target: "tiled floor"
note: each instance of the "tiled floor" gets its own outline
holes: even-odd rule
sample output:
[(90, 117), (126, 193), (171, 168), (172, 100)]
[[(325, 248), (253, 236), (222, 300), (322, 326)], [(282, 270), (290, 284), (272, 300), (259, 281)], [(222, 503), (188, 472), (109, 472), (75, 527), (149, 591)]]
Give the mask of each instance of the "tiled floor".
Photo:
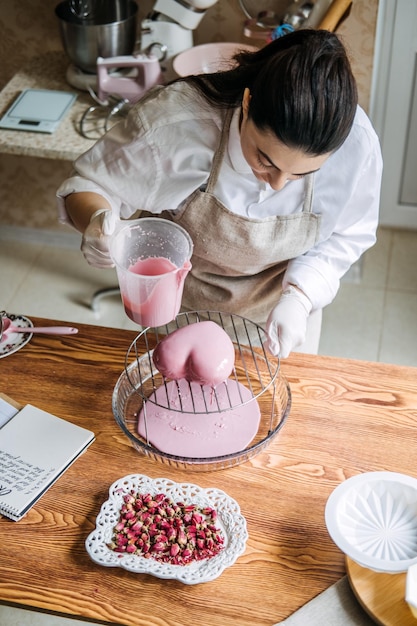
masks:
[[(334, 302), (324, 310), (320, 354), (417, 366), (417, 232), (380, 229), (377, 243), (347, 275)], [(116, 285), (115, 270), (100, 270), (89, 267), (78, 249), (79, 239), (75, 234), (46, 234), (3, 227), (0, 231), (0, 308), (9, 312), (91, 324), (99, 324), (106, 327), (137, 328), (125, 316), (118, 296), (102, 299), (96, 314), (90, 307), (91, 297), (96, 289)], [(0, 606), (0, 626), (64, 626), (75, 625), (86, 626), (86, 622), (81, 622)]]
[(361, 265), (360, 280), (346, 276), (334, 302), (324, 310), (320, 350), (322, 354), (405, 365), (417, 366), (417, 232), (386, 229), (381, 228), (378, 233), (378, 242), (363, 257)]

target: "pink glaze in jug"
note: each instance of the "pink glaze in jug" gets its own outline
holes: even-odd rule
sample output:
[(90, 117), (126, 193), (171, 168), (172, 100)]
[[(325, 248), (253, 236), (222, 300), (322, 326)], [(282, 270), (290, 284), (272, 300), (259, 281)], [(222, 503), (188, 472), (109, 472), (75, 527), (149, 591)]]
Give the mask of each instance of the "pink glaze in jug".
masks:
[(143, 327), (157, 327), (168, 323), (174, 319), (180, 310), (185, 278), (191, 268), (192, 240), (184, 229), (172, 222), (159, 218), (145, 218), (137, 220), (133, 220), (116, 232), (112, 239), (110, 248), (112, 257), (115, 262), (123, 304), (128, 317)]

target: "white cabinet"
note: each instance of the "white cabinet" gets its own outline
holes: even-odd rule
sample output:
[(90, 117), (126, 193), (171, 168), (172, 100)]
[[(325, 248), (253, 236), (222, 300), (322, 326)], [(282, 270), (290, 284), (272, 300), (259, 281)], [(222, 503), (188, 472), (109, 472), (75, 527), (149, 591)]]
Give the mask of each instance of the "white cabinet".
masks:
[(417, 0), (380, 0), (379, 4), (373, 85), (370, 110), (370, 114), (381, 141), (384, 163), (380, 224), (388, 226), (412, 229), (417, 229)]

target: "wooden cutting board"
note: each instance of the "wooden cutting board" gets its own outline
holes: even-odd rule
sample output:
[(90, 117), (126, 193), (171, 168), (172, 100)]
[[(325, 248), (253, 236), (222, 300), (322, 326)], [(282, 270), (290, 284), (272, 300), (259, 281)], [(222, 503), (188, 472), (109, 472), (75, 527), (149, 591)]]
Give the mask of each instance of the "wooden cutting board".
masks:
[(378, 573), (362, 567), (348, 557), (346, 557), (346, 568), (351, 587), (359, 602), (369, 615), (381, 626), (417, 626), (417, 620), (413, 615), (405, 599), (406, 573), (392, 574)]

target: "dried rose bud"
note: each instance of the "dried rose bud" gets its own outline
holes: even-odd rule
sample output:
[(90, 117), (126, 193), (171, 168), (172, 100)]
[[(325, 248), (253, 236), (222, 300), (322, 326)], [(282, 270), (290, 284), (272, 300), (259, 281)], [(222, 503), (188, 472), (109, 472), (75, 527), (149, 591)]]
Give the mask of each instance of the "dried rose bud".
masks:
[(132, 492), (123, 496), (123, 503), (120, 510), (120, 518), (114, 528), (114, 535), (108, 547), (118, 553), (136, 554), (146, 558), (153, 558), (162, 562), (178, 565), (185, 565), (194, 560), (211, 558), (220, 552), (224, 545), (224, 538), (219, 528), (214, 524), (218, 513), (210, 507), (199, 507), (194, 504), (175, 503), (162, 493), (154, 495), (149, 494), (136, 494)]
[(173, 557), (177, 556), (180, 551), (181, 548), (180, 548), (179, 544), (175, 543), (173, 543), (170, 548), (170, 556)]

